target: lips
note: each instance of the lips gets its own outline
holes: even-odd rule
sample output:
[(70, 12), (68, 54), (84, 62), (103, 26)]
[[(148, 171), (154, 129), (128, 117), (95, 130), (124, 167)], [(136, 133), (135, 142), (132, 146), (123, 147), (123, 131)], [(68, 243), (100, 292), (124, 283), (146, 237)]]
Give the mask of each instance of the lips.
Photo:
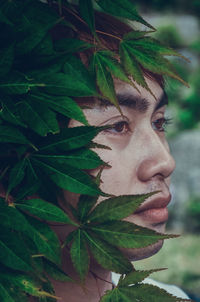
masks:
[(162, 208), (166, 208), (169, 203), (171, 199), (171, 194), (169, 193), (165, 195), (160, 195), (162, 194), (158, 193), (149, 198), (133, 213), (136, 214), (137, 214), (141, 212), (149, 210)]
[(136, 216), (141, 220), (147, 222), (145, 223), (156, 224), (165, 223), (168, 219), (168, 211), (167, 206), (169, 203), (171, 199), (171, 195), (169, 193), (165, 195), (160, 195), (162, 194), (158, 193), (157, 196), (153, 196), (147, 199), (133, 214), (136, 218)]

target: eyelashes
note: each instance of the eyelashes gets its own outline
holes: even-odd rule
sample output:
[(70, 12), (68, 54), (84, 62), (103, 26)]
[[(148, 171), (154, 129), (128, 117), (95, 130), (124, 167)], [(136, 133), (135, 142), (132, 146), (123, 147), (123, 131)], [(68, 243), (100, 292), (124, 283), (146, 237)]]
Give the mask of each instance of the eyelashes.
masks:
[(161, 132), (166, 132), (167, 128), (168, 125), (172, 123), (172, 118), (165, 117), (161, 117), (163, 118), (160, 118), (152, 122), (152, 126), (154, 130)]
[(104, 132), (114, 135), (125, 135), (131, 131), (130, 126), (128, 121), (124, 120), (120, 121), (119, 121), (113, 124), (111, 128), (104, 131)]
[[(124, 136), (132, 132), (130, 125), (130, 122), (127, 120), (121, 120), (112, 124), (112, 127), (102, 132), (113, 135)], [(163, 117), (159, 118), (154, 121), (152, 121), (152, 127), (155, 131), (162, 132), (166, 132), (167, 128), (167, 126), (171, 124), (172, 122), (172, 118), (166, 117)]]

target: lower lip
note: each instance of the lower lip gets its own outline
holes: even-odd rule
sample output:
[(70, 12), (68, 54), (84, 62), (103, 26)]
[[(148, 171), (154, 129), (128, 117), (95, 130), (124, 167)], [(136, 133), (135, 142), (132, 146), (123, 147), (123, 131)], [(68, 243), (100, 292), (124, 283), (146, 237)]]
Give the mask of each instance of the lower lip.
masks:
[(142, 211), (134, 215), (138, 217), (139, 217), (147, 222), (150, 222), (152, 224), (164, 223), (165, 222), (168, 220), (168, 210), (165, 206), (165, 208), (155, 208)]

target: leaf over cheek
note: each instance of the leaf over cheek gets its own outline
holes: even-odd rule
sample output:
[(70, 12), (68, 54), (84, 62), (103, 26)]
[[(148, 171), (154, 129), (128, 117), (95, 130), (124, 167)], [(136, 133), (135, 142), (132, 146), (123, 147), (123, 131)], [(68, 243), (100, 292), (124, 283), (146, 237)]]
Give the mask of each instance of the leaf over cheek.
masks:
[(145, 199), (146, 199), (157, 192), (153, 192), (151, 193), (139, 195), (126, 195), (115, 197), (110, 198), (103, 201), (98, 205), (96, 207), (91, 213), (88, 217), (88, 221), (91, 222), (95, 221), (96, 222), (104, 222), (114, 220), (119, 220), (124, 218), (134, 213), (134, 212)]
[(86, 233), (84, 230), (84, 234), (91, 252), (98, 263), (105, 268), (109, 270), (113, 271), (117, 273), (127, 273), (131, 271), (132, 270), (132, 266), (128, 259), (117, 249), (114, 247), (108, 244), (99, 238), (93, 233), (87, 231)]
[(90, 229), (103, 239), (109, 243), (118, 247), (129, 248), (139, 248), (147, 246), (157, 242), (160, 240), (165, 239), (176, 237), (175, 235), (161, 234), (156, 232), (152, 230), (135, 225), (135, 224), (124, 221), (110, 221), (103, 224), (97, 224), (94, 226), (90, 225)]

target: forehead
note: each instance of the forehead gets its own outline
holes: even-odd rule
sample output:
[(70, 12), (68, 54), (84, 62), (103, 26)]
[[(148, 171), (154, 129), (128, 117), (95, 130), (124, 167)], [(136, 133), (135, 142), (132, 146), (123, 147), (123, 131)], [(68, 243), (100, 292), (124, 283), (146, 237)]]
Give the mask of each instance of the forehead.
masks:
[[(154, 107), (158, 106), (157, 105), (163, 97), (164, 92), (163, 90), (157, 82), (146, 78), (146, 82), (148, 86), (150, 91), (143, 87), (138, 85), (137, 83), (133, 81), (133, 85), (128, 84), (123, 82), (119, 80), (114, 80), (116, 94), (121, 105), (127, 105), (133, 108), (134, 107), (139, 111), (146, 111), (150, 105)], [(168, 99), (167, 98), (165, 94), (165, 99)]]
[[(165, 105), (168, 103), (167, 95), (157, 82), (146, 78), (146, 81), (150, 91), (149, 91), (143, 87), (138, 85), (137, 83), (133, 81), (133, 85), (124, 82), (120, 80), (114, 79), (114, 83), (116, 95), (120, 106), (125, 106), (136, 110), (141, 113), (143, 113), (147, 111), (149, 107), (156, 109)], [(109, 101), (105, 99), (83, 98), (78, 98), (78, 103), (82, 108), (88, 105), (90, 109), (101, 109), (115, 106)]]

